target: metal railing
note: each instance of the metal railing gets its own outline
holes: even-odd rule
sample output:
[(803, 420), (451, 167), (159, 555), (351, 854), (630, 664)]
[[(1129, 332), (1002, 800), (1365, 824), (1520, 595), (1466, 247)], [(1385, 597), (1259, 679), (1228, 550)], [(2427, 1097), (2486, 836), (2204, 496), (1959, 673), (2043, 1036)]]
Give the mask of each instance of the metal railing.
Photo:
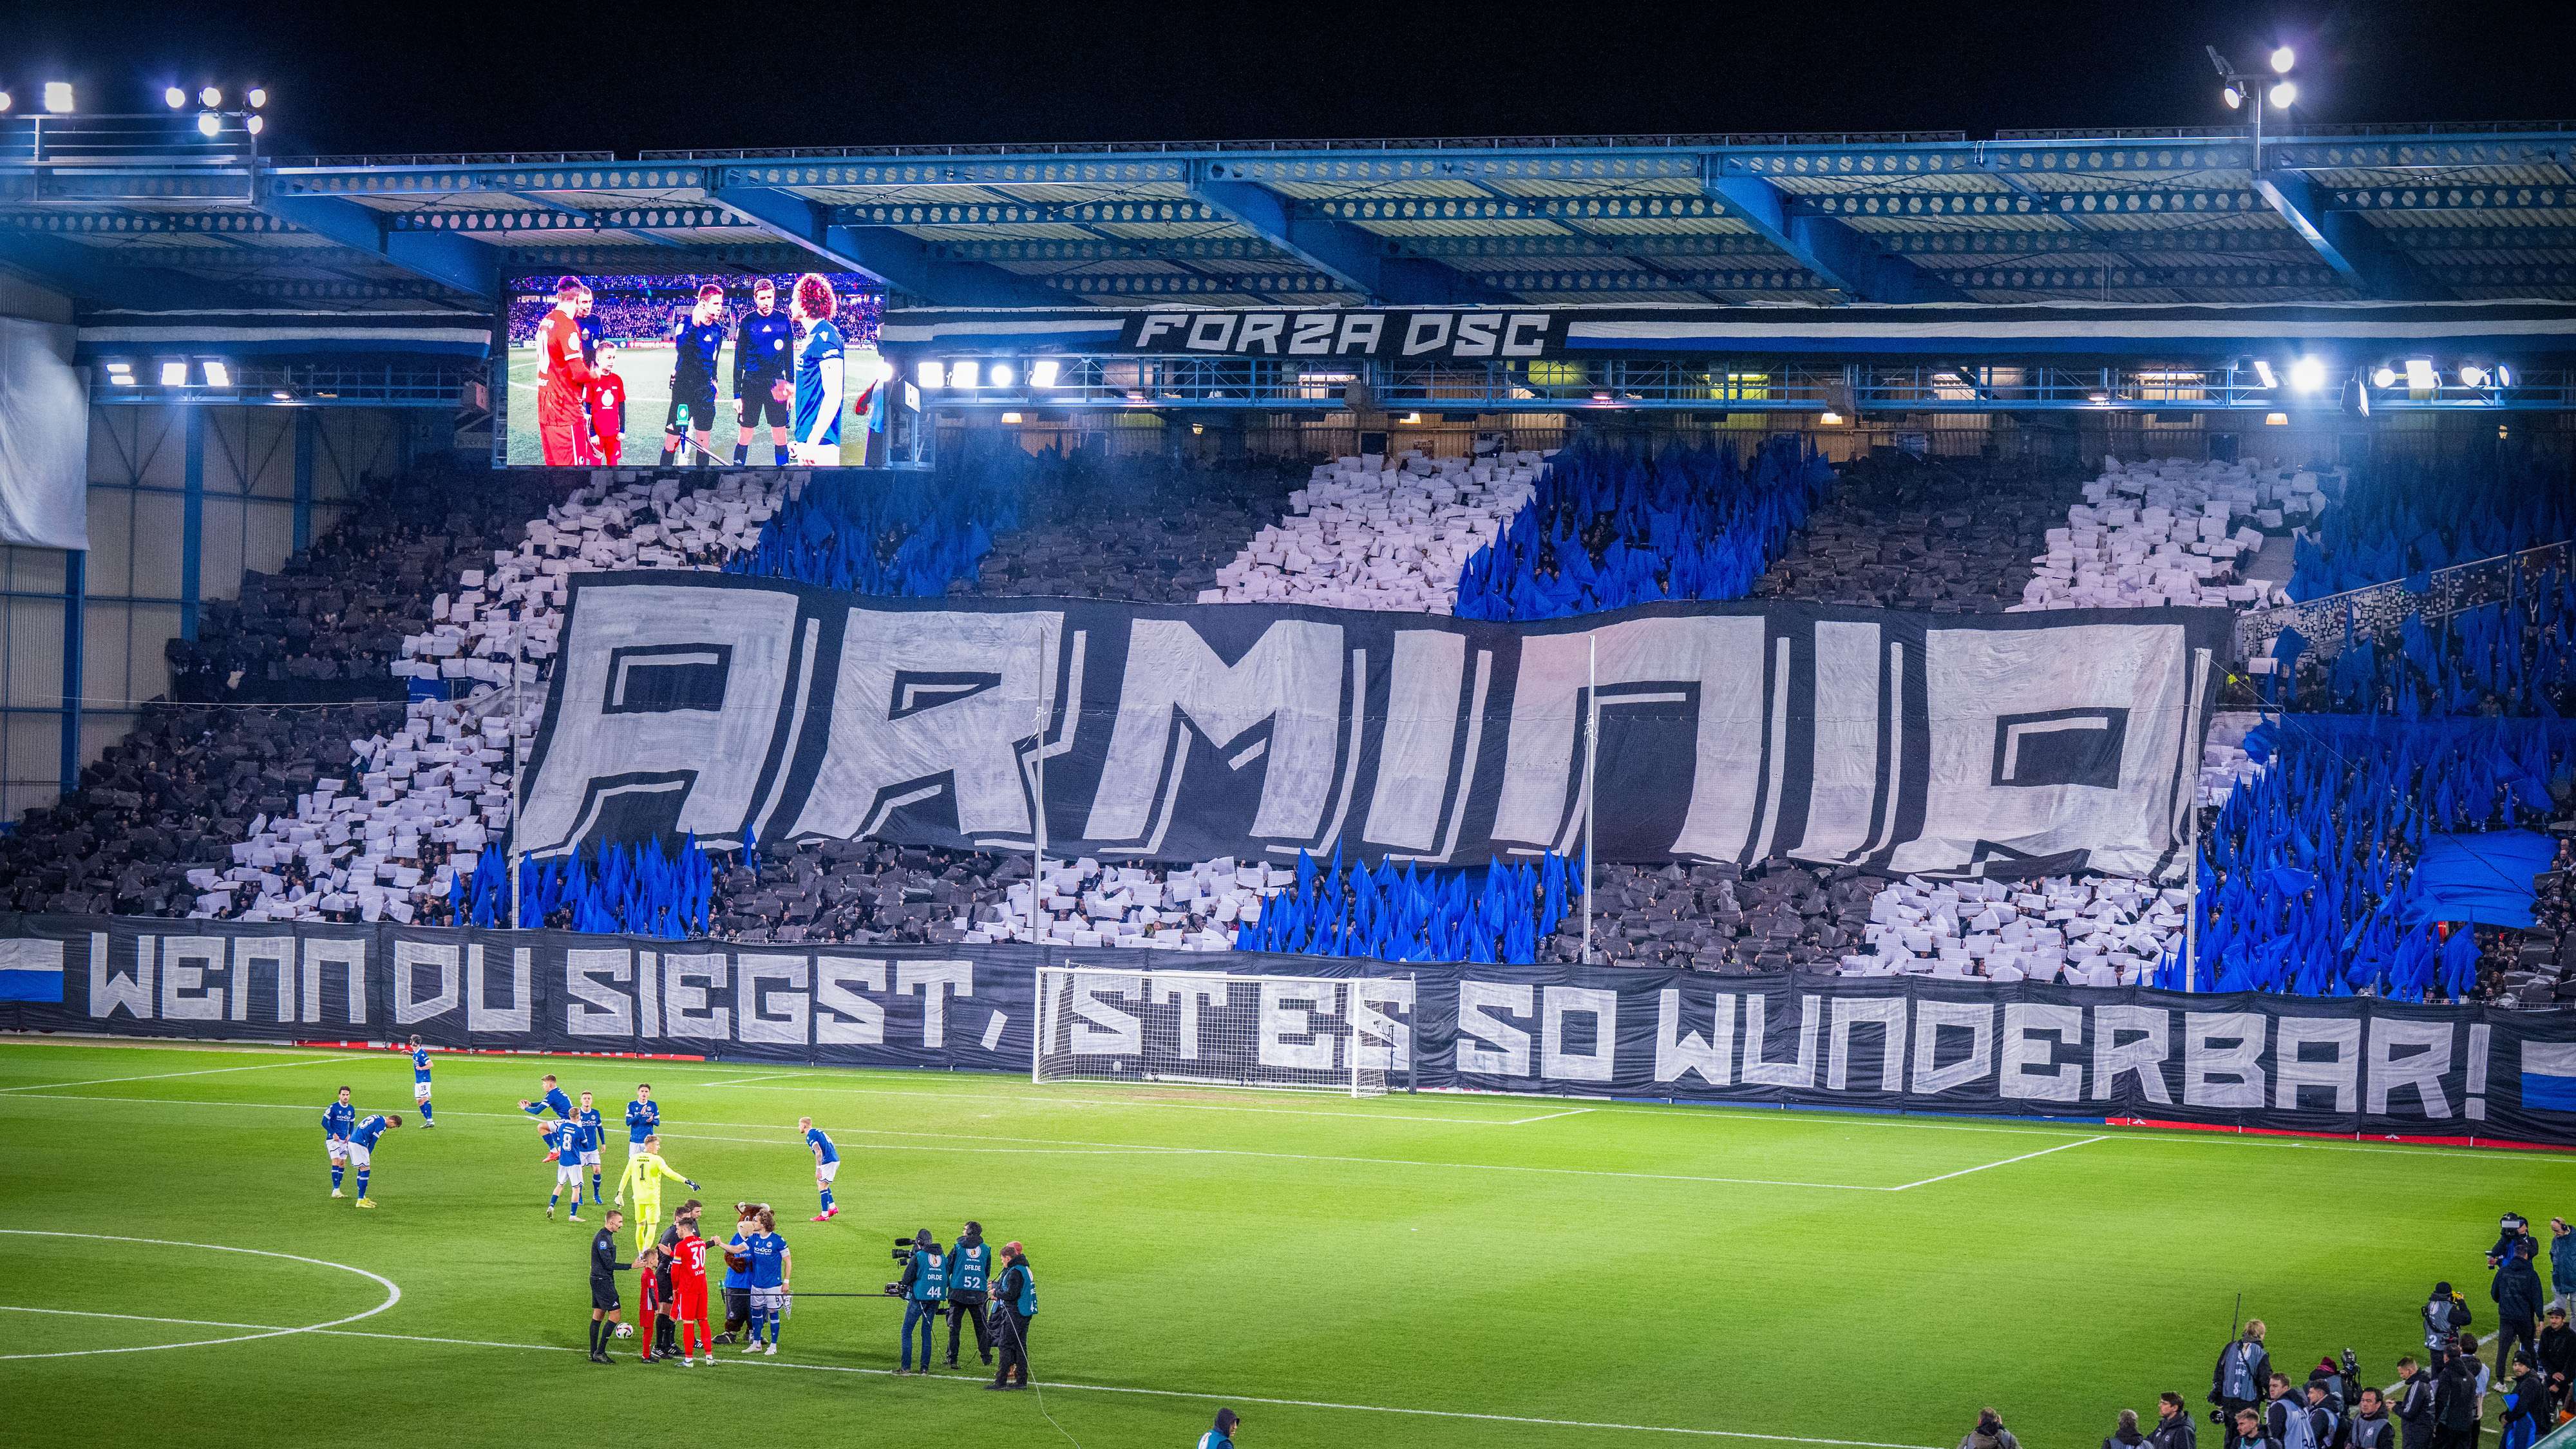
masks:
[(65, 167), (164, 167), (194, 169), (234, 168), (257, 164), (257, 137), (247, 128), (251, 112), (214, 112), (215, 130), (211, 137), (200, 130), (196, 112), (167, 111), (131, 114), (29, 114), (0, 116), (0, 166)]
[(2533, 574), (2568, 567), (2572, 541), (2561, 541), (2430, 571), (2426, 590), (2410, 591), (2401, 579), (2240, 614), (2235, 627), (2239, 658), (2251, 657), (2288, 628), (2297, 627), (2311, 654), (2321, 659), (2332, 659), (2342, 649), (2348, 620), (2353, 638), (2378, 638), (2401, 629), (2407, 617), (2419, 614), (2430, 623), (2506, 597)]
[(1491, 137), (1248, 139), (1205, 141), (983, 143), (926, 145), (648, 150), (637, 153), (642, 162), (719, 162), (810, 159), (891, 160), (1017, 156), (1062, 156), (1386, 152), (1431, 152), (1473, 150), (1699, 149), (1957, 144), (1968, 141), (1965, 131), (1851, 131), (1814, 133), (1649, 133), (1596, 135)]
[[(218, 388), (201, 385), (162, 386), (151, 358), (137, 358), (133, 385), (115, 385), (103, 372), (92, 380), (91, 401), (97, 405), (171, 404), (225, 406), (456, 408), (466, 388), (485, 381), (485, 365), (479, 362), (431, 363), (396, 361), (374, 364), (350, 362), (292, 363), (241, 362), (230, 365), (230, 386)], [(190, 373), (202, 380), (201, 369)]]

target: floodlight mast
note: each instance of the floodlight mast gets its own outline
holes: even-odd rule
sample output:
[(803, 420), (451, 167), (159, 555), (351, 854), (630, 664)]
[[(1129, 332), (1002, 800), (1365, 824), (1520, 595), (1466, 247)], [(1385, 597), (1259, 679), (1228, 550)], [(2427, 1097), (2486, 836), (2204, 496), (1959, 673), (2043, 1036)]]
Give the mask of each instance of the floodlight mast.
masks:
[(2270, 74), (2241, 71), (2212, 45), (2204, 45), (2205, 52), (2222, 81), (2222, 100), (2231, 110), (2251, 107), (2252, 170), (2259, 173), (2264, 167), (2264, 114), (2267, 106), (2287, 111), (2297, 98), (2297, 86), (2290, 73), (2296, 61), (2292, 47), (2280, 45), (2269, 52), (2267, 59)]

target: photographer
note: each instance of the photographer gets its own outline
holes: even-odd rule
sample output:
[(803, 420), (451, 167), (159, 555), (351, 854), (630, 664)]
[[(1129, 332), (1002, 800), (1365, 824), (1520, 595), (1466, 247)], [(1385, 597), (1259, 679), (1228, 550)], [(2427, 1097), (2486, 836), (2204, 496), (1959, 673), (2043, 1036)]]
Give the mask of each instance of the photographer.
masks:
[(901, 1331), (898, 1374), (911, 1374), (914, 1331), (918, 1324), (921, 1359), (920, 1375), (930, 1373), (933, 1330), (942, 1312), (947, 1294), (947, 1260), (927, 1228), (918, 1229), (909, 1247), (899, 1243), (895, 1251), (905, 1264), (899, 1284), (891, 1285), (907, 1300)]
[[(1003, 1245), (1004, 1272), (995, 1287), (989, 1318), (999, 1350), (999, 1367), (995, 1381), (985, 1387), (994, 1390), (1029, 1387), (1030, 1375), (1027, 1352), (1027, 1336), (1038, 1306), (1032, 1269), (1018, 1241)], [(1015, 1367), (1018, 1373), (1017, 1383), (1012, 1380)]]
[(2264, 1398), (2266, 1385), (2271, 1375), (2269, 1354), (2262, 1344), (2267, 1328), (2261, 1319), (2247, 1321), (2239, 1338), (2231, 1342), (2218, 1357), (2208, 1401), (2216, 1407), (2213, 1418), (2225, 1431), (2225, 1449), (2238, 1449), (2237, 1411), (2254, 1408)]
[(2422, 1311), (2422, 1323), (2430, 1368), (2436, 1371), (2447, 1361), (2459, 1332), (2472, 1324), (2473, 1316), (2461, 1295), (2454, 1291), (2450, 1283), (2438, 1282)]
[(2486, 1253), (2486, 1263), (2491, 1269), (2498, 1268), (2509, 1262), (2516, 1247), (2528, 1242), (2531, 1237), (2527, 1220), (2521, 1213), (2508, 1211), (2500, 1216), (2498, 1241)]
[(980, 1223), (970, 1220), (964, 1224), (963, 1233), (949, 1254), (948, 1329), (946, 1367), (958, 1368), (961, 1322), (971, 1321), (981, 1362), (991, 1367), (993, 1356), (986, 1318), (986, 1302), (991, 1280), (992, 1249), (981, 1237)]

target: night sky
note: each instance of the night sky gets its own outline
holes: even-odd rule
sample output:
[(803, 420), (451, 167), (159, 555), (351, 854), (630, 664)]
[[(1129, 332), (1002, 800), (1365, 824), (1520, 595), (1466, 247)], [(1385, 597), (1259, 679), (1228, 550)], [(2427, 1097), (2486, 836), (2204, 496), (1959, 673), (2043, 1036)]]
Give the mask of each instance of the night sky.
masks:
[(0, 0), (0, 82), (28, 107), (41, 80), (74, 79), (84, 111), (151, 109), (165, 84), (262, 81), (273, 89), (273, 154), (1014, 142), (1876, 130), (2211, 125), (2229, 121), (2201, 46), (2212, 42), (2249, 68), (2279, 41), (2298, 48), (2303, 117), (2316, 122), (2576, 120), (2576, 4), (2266, 3), (1771, 5), (1244, 3), (1022, 7), (955, 4), (801, 6), (722, 3), (679, 9), (616, 3), (290, 5)]

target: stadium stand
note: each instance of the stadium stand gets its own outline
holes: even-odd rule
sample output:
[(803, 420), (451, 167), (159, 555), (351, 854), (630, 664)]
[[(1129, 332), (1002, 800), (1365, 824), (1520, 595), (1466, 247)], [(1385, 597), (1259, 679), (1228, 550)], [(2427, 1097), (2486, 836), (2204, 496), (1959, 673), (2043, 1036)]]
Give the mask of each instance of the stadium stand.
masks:
[(2077, 493), (2075, 482), (2045, 468), (1972, 459), (1917, 460), (1892, 448), (1849, 465), (1751, 590), (1753, 596), (1867, 607), (1917, 608), (1940, 612), (1994, 612), (2022, 600), (2047, 531), (2061, 524)]

